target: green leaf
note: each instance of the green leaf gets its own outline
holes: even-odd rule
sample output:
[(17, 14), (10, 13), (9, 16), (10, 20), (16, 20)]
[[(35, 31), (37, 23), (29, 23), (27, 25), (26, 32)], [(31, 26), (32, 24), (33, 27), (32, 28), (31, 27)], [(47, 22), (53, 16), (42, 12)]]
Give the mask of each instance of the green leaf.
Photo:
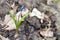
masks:
[(11, 17), (13, 20), (15, 24), (15, 26), (17, 22), (13, 14), (9, 12)]
[(19, 27), (25, 18), (29, 15), (29, 10), (18, 22), (17, 27), (17, 31)]

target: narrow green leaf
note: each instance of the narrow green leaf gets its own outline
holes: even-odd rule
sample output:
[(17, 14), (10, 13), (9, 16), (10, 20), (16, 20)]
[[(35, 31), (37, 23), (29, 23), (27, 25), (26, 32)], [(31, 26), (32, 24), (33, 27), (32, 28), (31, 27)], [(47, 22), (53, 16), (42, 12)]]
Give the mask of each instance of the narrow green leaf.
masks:
[(29, 11), (19, 20), (18, 25), (19, 27), (19, 25), (25, 18), (26, 17), (29, 15)]
[(12, 18), (15, 24), (15, 26), (17, 22), (13, 14), (10, 13), (10, 15)]
[(17, 25), (17, 31), (19, 27), (25, 18), (29, 15), (29, 10), (19, 21)]

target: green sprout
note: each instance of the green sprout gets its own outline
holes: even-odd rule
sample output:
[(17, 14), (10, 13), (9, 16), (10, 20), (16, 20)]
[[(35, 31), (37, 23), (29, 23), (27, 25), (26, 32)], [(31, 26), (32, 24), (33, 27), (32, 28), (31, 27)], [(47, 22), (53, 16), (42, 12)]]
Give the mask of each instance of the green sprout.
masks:
[(10, 15), (14, 22), (16, 26), (16, 32), (18, 32), (18, 29), (21, 24), (25, 18), (29, 15), (29, 11), (22, 17), (17, 21), (14, 16), (10, 11), (11, 10), (7, 9), (7, 13), (8, 11)]

